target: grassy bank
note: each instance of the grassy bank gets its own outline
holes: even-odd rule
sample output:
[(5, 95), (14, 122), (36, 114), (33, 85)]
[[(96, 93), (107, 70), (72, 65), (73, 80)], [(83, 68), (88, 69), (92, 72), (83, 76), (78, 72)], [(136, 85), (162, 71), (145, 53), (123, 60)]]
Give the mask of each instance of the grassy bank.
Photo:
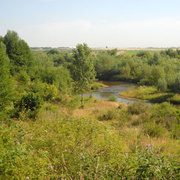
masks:
[(84, 109), (79, 109), (80, 103), (77, 99), (70, 99), (63, 103), (45, 103), (39, 112), (36, 119), (29, 119), (25, 113), (20, 114), (19, 120), (12, 120), (1, 123), (0, 144), (1, 159), (0, 174), (1, 179), (96, 179), (176, 179), (179, 177), (180, 159), (179, 126), (178, 122), (180, 117), (176, 108), (167, 103), (160, 105), (149, 106), (143, 103), (136, 103), (132, 105), (126, 105), (122, 103), (113, 102), (89, 98), (85, 100), (85, 105)]
[(108, 86), (100, 82), (96, 82), (91, 85), (91, 90), (96, 90), (107, 87)]
[(146, 100), (154, 103), (158, 103), (167, 102), (165, 101), (175, 104), (180, 104), (180, 95), (170, 92), (165, 92), (163, 93), (158, 91), (156, 87), (142, 86), (141, 86), (134, 88), (134, 89), (123, 92), (122, 92), (117, 96), (121, 97), (125, 97), (135, 99)]

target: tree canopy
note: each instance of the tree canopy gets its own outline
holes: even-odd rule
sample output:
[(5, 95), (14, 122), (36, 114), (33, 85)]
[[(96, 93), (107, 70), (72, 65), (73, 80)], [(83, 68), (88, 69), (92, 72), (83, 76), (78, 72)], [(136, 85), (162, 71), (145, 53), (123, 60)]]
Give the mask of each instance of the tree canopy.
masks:
[[(91, 49), (86, 45), (88, 44), (79, 44), (75, 47), (77, 48), (73, 50), (73, 54), (72, 69), (72, 75), (74, 80), (76, 93), (77, 92), (82, 94), (91, 87), (89, 85), (95, 81), (95, 75), (96, 75), (94, 67), (93, 58), (91, 53)], [(83, 102), (83, 95), (82, 97), (82, 104)]]
[(10, 103), (12, 99), (13, 89), (13, 84), (12, 77), (10, 76), (9, 67), (8, 69), (9, 63), (9, 59), (7, 55), (6, 54), (6, 49), (4, 44), (2, 43), (4, 42), (0, 42), (0, 111), (4, 110), (9, 103)]
[(4, 43), (6, 46), (6, 51), (9, 58), (10, 58), (11, 70), (17, 72), (21, 70), (22, 69), (26, 69), (27, 71), (27, 67), (29, 67), (32, 65), (33, 61), (33, 57), (30, 49), (28, 45), (24, 40), (20, 39), (18, 35), (15, 31), (10, 31), (10, 29), (4, 37)]

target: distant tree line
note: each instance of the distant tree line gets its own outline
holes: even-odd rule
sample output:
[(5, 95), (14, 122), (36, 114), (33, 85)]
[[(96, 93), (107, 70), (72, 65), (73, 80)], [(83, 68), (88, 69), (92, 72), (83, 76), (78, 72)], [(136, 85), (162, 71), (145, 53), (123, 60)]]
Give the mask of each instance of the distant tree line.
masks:
[(130, 81), (135, 82), (141, 85), (153, 85), (157, 86), (160, 91), (166, 91), (168, 87), (171, 91), (175, 92), (180, 93), (180, 50), (176, 50), (168, 49), (168, 50), (157, 52), (141, 51), (134, 55), (126, 55), (128, 54), (117, 55), (112, 52), (106, 52), (100, 53), (95, 56), (95, 69), (97, 73), (97, 78), (100, 80), (119, 80)]

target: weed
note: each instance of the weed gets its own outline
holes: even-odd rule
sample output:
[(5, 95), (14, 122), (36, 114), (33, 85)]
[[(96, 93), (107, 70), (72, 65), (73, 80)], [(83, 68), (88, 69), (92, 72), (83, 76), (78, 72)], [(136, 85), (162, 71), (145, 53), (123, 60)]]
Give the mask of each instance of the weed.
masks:
[(117, 98), (113, 95), (109, 97), (109, 101), (117, 102)]

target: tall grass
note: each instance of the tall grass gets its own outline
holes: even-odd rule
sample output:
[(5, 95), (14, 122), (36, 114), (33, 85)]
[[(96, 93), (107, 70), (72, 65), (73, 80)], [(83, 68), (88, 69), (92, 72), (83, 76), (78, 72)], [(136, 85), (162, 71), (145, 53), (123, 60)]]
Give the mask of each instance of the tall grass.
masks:
[[(0, 125), (0, 179), (7, 179), (178, 179), (179, 175), (180, 162), (177, 157), (179, 147), (178, 142), (177, 125), (178, 127), (179, 114), (174, 107), (166, 103), (161, 105), (149, 106), (137, 103), (129, 108), (121, 105), (121, 108), (115, 108), (98, 110), (95, 116), (74, 117), (72, 114), (64, 113), (65, 109), (61, 109), (64, 105), (58, 109), (59, 104), (45, 104), (43, 108), (39, 113), (37, 119), (32, 121), (29, 119), (28, 121), (12, 120), (8, 123), (4, 122)], [(163, 138), (165, 142), (162, 147), (156, 147), (155, 142)], [(170, 152), (174, 152), (168, 158), (167, 154)], [(137, 107), (141, 107), (141, 110), (137, 112)], [(87, 102), (97, 105), (93, 102)], [(104, 121), (98, 121), (96, 118)], [(176, 148), (173, 147), (176, 143)], [(164, 138), (164, 131), (166, 134)]]

